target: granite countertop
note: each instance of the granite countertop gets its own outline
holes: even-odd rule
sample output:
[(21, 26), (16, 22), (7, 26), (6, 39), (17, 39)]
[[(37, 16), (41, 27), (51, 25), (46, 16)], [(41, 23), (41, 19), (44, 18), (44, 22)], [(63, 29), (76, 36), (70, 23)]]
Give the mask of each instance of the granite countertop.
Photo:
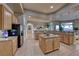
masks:
[(0, 41), (3, 41), (12, 40), (16, 37), (18, 36), (10, 36), (12, 37), (4, 38), (0, 38)]
[(47, 39), (56, 38), (54, 37), (59, 37), (59, 35), (49, 34), (50, 35), (43, 34), (40, 36)]

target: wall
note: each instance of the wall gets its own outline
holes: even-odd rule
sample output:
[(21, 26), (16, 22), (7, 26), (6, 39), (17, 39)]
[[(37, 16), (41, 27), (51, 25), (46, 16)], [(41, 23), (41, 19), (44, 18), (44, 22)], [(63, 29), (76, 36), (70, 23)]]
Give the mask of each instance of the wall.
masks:
[[(41, 14), (40, 13), (36, 13), (31, 11), (25, 11), (24, 15), (25, 14), (25, 16), (27, 21), (27, 24), (29, 22), (29, 23), (32, 23), (35, 29), (35, 27), (40, 27), (40, 26), (44, 26), (46, 24), (46, 22), (48, 22), (48, 19), (47, 18), (49, 17), (47, 15)], [(38, 18), (32, 18), (33, 17), (29, 18), (29, 16), (35, 16), (38, 17)], [(40, 18), (39, 18), (40, 17)], [(36, 21), (35, 20), (36, 20)], [(41, 21), (40, 20), (41, 20)]]
[[(62, 21), (69, 20), (67, 21), (72, 20), (78, 20), (74, 22), (74, 27), (78, 27), (79, 29), (79, 22), (78, 18), (79, 20), (79, 4), (77, 3), (71, 3), (73, 4), (68, 4), (67, 6), (56, 13), (54, 14), (49, 15), (49, 18), (53, 21)], [(56, 24), (56, 23), (55, 22), (55, 24)]]
[(20, 23), (22, 27), (23, 33), (23, 35), (24, 43), (27, 37), (27, 28), (26, 23), (27, 25), (27, 19), (26, 21), (25, 15), (22, 15), (17, 18), (20, 20)]
[(74, 23), (74, 27), (78, 28), (79, 30), (79, 20), (76, 20)]
[(42, 14), (33, 12), (31, 11), (25, 11), (25, 13), (24, 13), (26, 17), (26, 18), (29, 22), (29, 16), (36, 16), (46, 20), (48, 18), (47, 15)]
[(66, 7), (61, 9), (61, 10), (54, 14), (49, 15), (52, 20), (54, 19), (55, 20), (69, 20), (78, 19), (79, 17), (79, 5), (78, 7), (79, 4), (75, 3), (71, 3), (73, 4), (68, 4), (68, 6), (66, 6)]

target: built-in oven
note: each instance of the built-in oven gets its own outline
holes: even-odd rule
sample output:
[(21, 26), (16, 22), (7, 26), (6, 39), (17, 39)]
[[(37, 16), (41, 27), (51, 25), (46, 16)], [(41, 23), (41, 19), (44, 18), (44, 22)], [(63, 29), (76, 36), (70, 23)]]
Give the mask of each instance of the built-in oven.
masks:
[(15, 29), (11, 29), (13, 30), (8, 30), (8, 36), (18, 36), (17, 30)]

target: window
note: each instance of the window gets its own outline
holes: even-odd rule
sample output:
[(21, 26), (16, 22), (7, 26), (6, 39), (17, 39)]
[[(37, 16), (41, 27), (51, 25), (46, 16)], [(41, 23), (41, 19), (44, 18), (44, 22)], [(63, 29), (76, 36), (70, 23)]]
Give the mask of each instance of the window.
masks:
[(61, 23), (61, 28), (62, 26), (63, 31), (68, 31), (72, 32), (73, 30), (73, 23)]
[(56, 25), (56, 29), (55, 27), (56, 31), (59, 31), (59, 25)]

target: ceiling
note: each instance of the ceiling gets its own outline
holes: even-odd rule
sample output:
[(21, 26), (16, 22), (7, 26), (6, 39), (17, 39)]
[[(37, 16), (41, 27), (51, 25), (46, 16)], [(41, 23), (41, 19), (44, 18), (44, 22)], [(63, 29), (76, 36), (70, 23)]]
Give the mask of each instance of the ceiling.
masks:
[(12, 10), (16, 16), (19, 16), (23, 14), (23, 9), (22, 11), (21, 4), (19, 3), (7, 3), (7, 4)]
[[(56, 12), (62, 8), (67, 4), (64, 3), (23, 3), (23, 7), (25, 10), (29, 10), (37, 12), (42, 13), (48, 14)], [(53, 8), (50, 7), (53, 6)]]
[(30, 22), (34, 22), (41, 23), (39, 22), (43, 23), (47, 23), (52, 21), (50, 20), (42, 19), (41, 17), (33, 16), (31, 16), (28, 21)]

